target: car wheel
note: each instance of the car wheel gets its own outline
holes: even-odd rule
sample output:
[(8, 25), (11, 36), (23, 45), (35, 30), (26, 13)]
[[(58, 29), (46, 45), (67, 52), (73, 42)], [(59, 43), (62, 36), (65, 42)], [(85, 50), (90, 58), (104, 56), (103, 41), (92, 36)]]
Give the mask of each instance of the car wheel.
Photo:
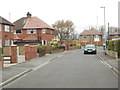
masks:
[(93, 53), (96, 54), (98, 52)]

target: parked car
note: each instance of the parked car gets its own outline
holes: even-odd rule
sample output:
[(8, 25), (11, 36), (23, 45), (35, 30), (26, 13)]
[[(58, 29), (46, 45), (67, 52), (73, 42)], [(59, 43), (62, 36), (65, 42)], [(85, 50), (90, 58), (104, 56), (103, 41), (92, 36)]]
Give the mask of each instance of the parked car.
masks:
[(97, 52), (96, 46), (93, 44), (89, 44), (85, 46), (84, 50), (84, 54), (91, 53), (96, 54)]

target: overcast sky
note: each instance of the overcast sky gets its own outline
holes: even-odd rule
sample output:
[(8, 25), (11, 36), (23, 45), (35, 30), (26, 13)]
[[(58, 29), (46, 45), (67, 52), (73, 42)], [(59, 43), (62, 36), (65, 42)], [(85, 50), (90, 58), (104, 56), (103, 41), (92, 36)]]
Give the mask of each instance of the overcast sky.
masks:
[(118, 26), (118, 3), (120, 0), (1, 0), (0, 3), (0, 16), (1, 16), (9, 20), (9, 12), (10, 14), (10, 21), (13, 22), (17, 20), (22, 17), (25, 17), (27, 12), (29, 12), (33, 15), (31, 16), (36, 16), (44, 21), (48, 24), (50, 25), (54, 24), (57, 20), (72, 20), (75, 25), (76, 29), (78, 32), (82, 32), (84, 29), (88, 29), (89, 26), (93, 26), (95, 27), (100, 26), (104, 24), (104, 9), (99, 7), (104, 6), (105, 6), (106, 12), (106, 28), (109, 21), (111, 27), (112, 26)]

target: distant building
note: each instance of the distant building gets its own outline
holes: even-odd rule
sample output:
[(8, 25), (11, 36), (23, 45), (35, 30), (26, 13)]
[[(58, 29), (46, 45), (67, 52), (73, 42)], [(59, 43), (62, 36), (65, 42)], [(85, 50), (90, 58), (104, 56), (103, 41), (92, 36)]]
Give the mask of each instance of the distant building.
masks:
[(111, 27), (108, 29), (108, 33), (107, 38), (109, 40), (120, 37), (120, 30), (116, 27)]
[(96, 30), (85, 30), (81, 33), (80, 34), (80, 42), (101, 42), (102, 40), (102, 33)]
[(9, 45), (13, 44), (13, 36), (14, 38), (13, 32), (13, 28), (14, 24), (13, 24), (4, 18), (0, 16), (0, 47), (7, 46), (11, 46)]
[(31, 15), (28, 11), (27, 16), (28, 17), (25, 17), (21, 18), (13, 23), (15, 24), (14, 31), (14, 44), (20, 44), (18, 45), (23, 44), (29, 44), (36, 45), (40, 44), (43, 45), (47, 45), (48, 43), (48, 42), (52, 41), (53, 38), (54, 40), (54, 30), (55, 32), (54, 28), (53, 28), (38, 18), (36, 17), (32, 17), (32, 13)]

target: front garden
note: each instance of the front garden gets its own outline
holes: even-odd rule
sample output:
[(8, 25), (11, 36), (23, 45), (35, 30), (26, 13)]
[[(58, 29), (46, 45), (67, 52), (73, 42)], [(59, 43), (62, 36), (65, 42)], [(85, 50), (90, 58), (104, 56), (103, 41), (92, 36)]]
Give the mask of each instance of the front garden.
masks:
[[(60, 45), (62, 44), (50, 44), (43, 46), (41, 44), (38, 48), (39, 57), (46, 55), (44, 54), (49, 54), (61, 52), (65, 51), (65, 44)], [(79, 46), (76, 44), (68, 44), (68, 48), (70, 48), (67, 50), (79, 49)]]

